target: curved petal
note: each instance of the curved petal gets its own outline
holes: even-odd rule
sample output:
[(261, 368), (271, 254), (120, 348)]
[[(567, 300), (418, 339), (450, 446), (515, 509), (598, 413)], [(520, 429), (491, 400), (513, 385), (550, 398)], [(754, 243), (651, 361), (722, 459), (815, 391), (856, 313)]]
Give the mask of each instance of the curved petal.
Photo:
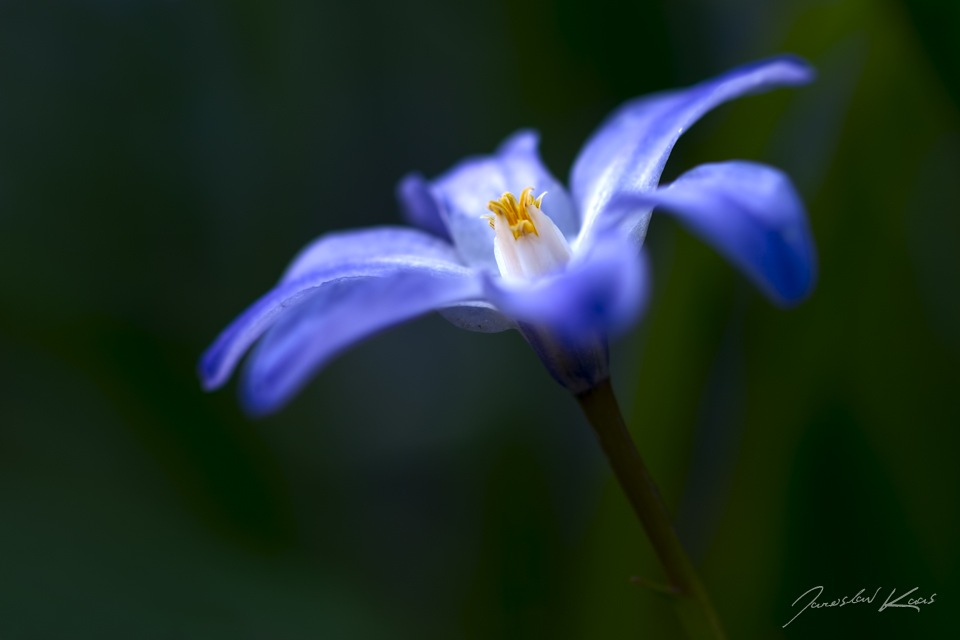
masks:
[(296, 310), (276, 323), (257, 346), (247, 363), (241, 389), (241, 400), (251, 414), (261, 415), (280, 409), (325, 363), (356, 342), (390, 326), (403, 322), (453, 302), (478, 296), (480, 286), (477, 278), (457, 273), (442, 274), (434, 270), (414, 270), (406, 269), (382, 276), (339, 279), (321, 286), (318, 292)]
[(489, 303), (482, 301), (469, 301), (439, 309), (438, 311), (441, 316), (456, 327), (470, 331), (484, 333), (496, 333), (516, 328), (515, 322), (505, 316)]
[(566, 237), (573, 238), (576, 234), (578, 226), (573, 205), (564, 187), (552, 176), (539, 157), (538, 149), (539, 135), (533, 131), (521, 130), (504, 141), (493, 155), (467, 158), (433, 181), (432, 192), (441, 206), (442, 215), (446, 218), (451, 237), (467, 264), (495, 273), (499, 273), (493, 253), (493, 233), (486, 220), (480, 217), (488, 213), (487, 203), (508, 191), (518, 194), (527, 187), (534, 187), (538, 192), (547, 191), (542, 208)]
[[(472, 272), (462, 266), (436, 259), (404, 256), (394, 256), (382, 258), (350, 261), (322, 267), (281, 283), (250, 306), (224, 330), (202, 356), (199, 365), (199, 375), (205, 390), (216, 389), (224, 384), (240, 359), (252, 343), (283, 316), (319, 292), (323, 284), (351, 278), (383, 278), (406, 273), (446, 281), (452, 279), (472, 283), (475, 279)], [(454, 302), (456, 298), (445, 302)]]
[(419, 230), (397, 226), (382, 226), (368, 228), (333, 232), (322, 235), (302, 249), (289, 264), (280, 282), (289, 282), (318, 269), (346, 261), (355, 262), (370, 258), (401, 257), (407, 256), (413, 259), (431, 259), (458, 264), (460, 260), (455, 248), (446, 241)]
[[(815, 73), (808, 63), (795, 56), (780, 56), (739, 67), (719, 76), (684, 89), (645, 96), (629, 101), (613, 113), (586, 142), (573, 165), (570, 182), (572, 194), (582, 218), (581, 240), (590, 233), (595, 219), (601, 215), (612, 198), (622, 193), (641, 193), (653, 189), (657, 184), (670, 152), (680, 135), (706, 113), (722, 103), (738, 97), (764, 92), (778, 87), (803, 85), (811, 81)], [(650, 216), (648, 211), (639, 216), (638, 223), (644, 225)]]
[(395, 194), (401, 207), (401, 211), (405, 220), (412, 225), (447, 240), (451, 240), (444, 217), (441, 212), (439, 206), (430, 189), (430, 184), (420, 173), (411, 173), (402, 178), (396, 188)]
[(799, 302), (809, 294), (815, 283), (817, 268), (815, 245), (803, 203), (787, 176), (775, 168), (751, 162), (732, 161), (699, 166), (682, 175), (672, 184), (648, 193), (626, 196), (611, 202), (610, 223), (615, 224), (618, 213), (629, 211), (639, 205), (657, 208), (671, 214), (735, 265), (776, 304), (786, 306)]
[(647, 264), (641, 258), (635, 245), (613, 234), (607, 234), (584, 254), (578, 255), (565, 271), (528, 281), (506, 280), (485, 275), (484, 284), (487, 299), (504, 313), (523, 322), (545, 328), (561, 336), (570, 338), (593, 334), (601, 335), (614, 334), (624, 331), (638, 318), (645, 304), (649, 289)]

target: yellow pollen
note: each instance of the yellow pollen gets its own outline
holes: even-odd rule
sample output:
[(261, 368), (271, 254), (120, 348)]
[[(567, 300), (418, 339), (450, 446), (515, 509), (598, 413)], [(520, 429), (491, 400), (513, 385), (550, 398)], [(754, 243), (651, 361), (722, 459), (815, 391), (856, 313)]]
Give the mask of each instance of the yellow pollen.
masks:
[[(506, 192), (497, 200), (489, 201), (487, 208), (495, 214), (504, 217), (515, 239), (519, 239), (520, 236), (529, 233), (540, 236), (527, 210), (527, 206), (533, 206), (539, 209), (546, 191), (537, 198), (533, 198), (534, 187), (527, 187), (521, 194), (519, 199), (510, 192)], [(482, 218), (487, 219), (491, 227), (494, 228), (495, 216), (486, 215)]]

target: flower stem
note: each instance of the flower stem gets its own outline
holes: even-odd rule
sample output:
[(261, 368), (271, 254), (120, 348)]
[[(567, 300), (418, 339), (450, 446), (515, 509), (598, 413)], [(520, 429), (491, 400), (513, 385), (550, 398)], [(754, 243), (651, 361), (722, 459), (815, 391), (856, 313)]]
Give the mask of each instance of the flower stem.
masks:
[(576, 396), (587, 418), (595, 432), (618, 481), (636, 512), (669, 581), (676, 594), (672, 599), (684, 629), (692, 640), (723, 640), (725, 636), (719, 620), (699, 579), (674, 530), (657, 488), (645, 466), (624, 423), (609, 378), (592, 389)]

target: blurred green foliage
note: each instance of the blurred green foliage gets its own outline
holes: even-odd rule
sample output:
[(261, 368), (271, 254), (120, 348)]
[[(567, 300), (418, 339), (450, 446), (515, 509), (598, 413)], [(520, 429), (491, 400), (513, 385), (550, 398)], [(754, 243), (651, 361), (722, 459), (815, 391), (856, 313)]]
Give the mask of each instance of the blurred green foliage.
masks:
[[(656, 271), (656, 296), (643, 326), (614, 350), (617, 386), (632, 428), (733, 638), (948, 637), (960, 578), (960, 404), (960, 69), (958, 4), (947, 0), (737, 0), (340, 3), (43, 0), (0, 5), (0, 612), (0, 638), (679, 638), (671, 612), (658, 597), (628, 582), (631, 575), (659, 578), (655, 560), (573, 401), (550, 380), (518, 335), (469, 335), (432, 316), (378, 336), (337, 360), (283, 413), (255, 423), (241, 415), (231, 391), (203, 395), (194, 375), (195, 358), (231, 317), (271, 285), (295, 250), (323, 231), (397, 221), (392, 185), (409, 169), (435, 175), (466, 154), (485, 152), (521, 125), (541, 129), (546, 163), (563, 178), (582, 141), (610, 109), (631, 96), (698, 80), (738, 63), (787, 50), (806, 56), (821, 70), (817, 85), (742, 100), (711, 114), (680, 141), (664, 179), (700, 162), (740, 157), (770, 162), (790, 172), (807, 200), (820, 253), (821, 279), (812, 299), (790, 312), (770, 307), (717, 256), (681, 229), (655, 217), (647, 243)], [(937, 602), (917, 612), (863, 605), (806, 612), (785, 629), (798, 595), (824, 584), (824, 601), (873, 589), (938, 593)]]

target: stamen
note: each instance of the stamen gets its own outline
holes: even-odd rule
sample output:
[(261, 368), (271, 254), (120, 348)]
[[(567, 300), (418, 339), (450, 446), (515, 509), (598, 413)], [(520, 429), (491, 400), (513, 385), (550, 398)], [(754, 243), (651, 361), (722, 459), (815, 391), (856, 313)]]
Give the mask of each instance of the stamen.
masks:
[[(510, 192), (506, 192), (497, 200), (489, 201), (487, 208), (499, 216), (503, 216), (512, 233), (515, 240), (526, 234), (540, 235), (530, 214), (527, 210), (527, 206), (535, 206), (539, 209), (544, 194), (535, 200), (532, 194), (534, 187), (528, 187), (522, 191), (519, 199)], [(494, 220), (489, 216), (483, 216), (490, 221), (491, 227), (494, 227)]]
[(495, 231), (494, 252), (502, 276), (512, 278), (526, 278), (535, 277), (561, 269), (571, 256), (570, 248), (564, 236), (549, 217), (540, 208), (545, 192), (534, 198), (532, 186), (522, 191), (518, 199), (512, 192), (506, 192), (499, 198), (488, 203), (487, 209), (495, 215), (482, 215)]
[(529, 205), (534, 203), (534, 199), (531, 195), (534, 189), (533, 187), (528, 187), (522, 191), (519, 201), (521, 206), (525, 209)]

